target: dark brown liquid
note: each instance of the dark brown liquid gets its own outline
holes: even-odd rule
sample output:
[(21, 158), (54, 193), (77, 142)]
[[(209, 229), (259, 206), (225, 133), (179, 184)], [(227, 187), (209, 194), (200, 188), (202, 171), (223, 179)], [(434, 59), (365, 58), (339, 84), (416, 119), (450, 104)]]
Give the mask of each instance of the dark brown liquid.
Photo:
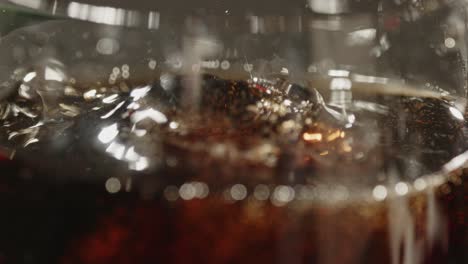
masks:
[[(2, 105), (4, 114), (7, 107), (20, 107), (24, 112), (4, 115), (1, 137), (5, 146), (15, 150), (17, 163), (5, 164), (8, 176), (3, 178), (0, 191), (6, 212), (1, 222), (0, 255), (6, 263), (314, 263), (445, 263), (449, 255), (458, 259), (454, 244), (445, 251), (444, 241), (455, 241), (448, 228), (451, 210), (448, 199), (452, 184), (442, 182), (433, 188), (421, 188), (419, 177), (436, 171), (466, 148), (465, 122), (450, 100), (375, 92), (353, 93), (354, 99), (343, 102), (332, 102), (333, 94), (322, 98), (321, 91), (292, 84), (280, 78), (269, 80), (228, 80), (206, 75), (202, 79), (199, 101), (184, 103), (183, 77), (172, 77), (170, 86), (154, 83), (141, 95), (131, 92), (141, 88), (110, 87), (80, 90), (72, 96), (61, 90), (57, 94), (26, 98), (13, 94)], [(453, 182), (461, 183), (460, 173), (454, 173)], [(384, 197), (376, 186), (385, 187), (388, 193)]]

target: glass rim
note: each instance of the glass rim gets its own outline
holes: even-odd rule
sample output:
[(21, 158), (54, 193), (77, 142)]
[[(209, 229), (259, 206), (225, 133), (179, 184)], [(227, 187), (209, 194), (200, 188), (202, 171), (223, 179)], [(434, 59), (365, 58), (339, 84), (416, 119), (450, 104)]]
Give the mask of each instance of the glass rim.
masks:
[(300, 15), (304, 14), (331, 15), (342, 15), (356, 13), (373, 13), (377, 14), (384, 5), (393, 11), (410, 6), (420, 6), (419, 11), (425, 13), (430, 13), (459, 1), (443, 1), (421, 0), (417, 1), (407, 0), (394, 1), (390, 0), (385, 0), (381, 3), (375, 0), (267, 0), (251, 1), (247, 0), (227, 1), (212, 0), (190, 1), (180, 0), (164, 1), (166, 0), (145, 1), (105, 0), (98, 1), (92, 0), (0, 0), (1, 7), (17, 10), (58, 18), (69, 18), (98, 23), (119, 26), (135, 27), (153, 29), (162, 14), (171, 13), (175, 16), (200, 15), (212, 14), (221, 15), (241, 14), (245, 15), (252, 14), (271, 14), (282, 15), (291, 14)]

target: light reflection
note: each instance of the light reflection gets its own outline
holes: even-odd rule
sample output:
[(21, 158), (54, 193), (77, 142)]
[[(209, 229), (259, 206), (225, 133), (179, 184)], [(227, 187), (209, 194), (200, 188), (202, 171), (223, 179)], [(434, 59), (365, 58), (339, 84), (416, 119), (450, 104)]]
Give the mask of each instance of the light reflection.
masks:
[(333, 90), (350, 90), (352, 86), (352, 81), (347, 78), (335, 78), (331, 80), (330, 89)]
[(97, 92), (95, 89), (92, 89), (84, 93), (83, 94), (83, 98), (86, 100), (92, 100), (96, 98)]
[(374, 188), (372, 193), (373, 193), (374, 198), (378, 201), (380, 201), (384, 200), (387, 196), (387, 191), (386, 187), (382, 185), (379, 185)]
[(374, 28), (366, 28), (368, 29), (363, 29), (357, 30), (353, 32), (348, 33), (348, 35), (346, 39), (347, 45), (353, 46), (358, 45), (366, 45), (372, 44), (372, 43), (376, 37), (377, 30)]
[(196, 195), (196, 190), (192, 184), (190, 183), (185, 183), (180, 187), (179, 192), (180, 197), (184, 200), (192, 200)]
[(102, 102), (106, 104), (109, 104), (114, 102), (118, 99), (119, 95), (118, 94), (115, 94), (111, 95), (102, 99)]
[(426, 181), (422, 178), (419, 178), (415, 180), (414, 184), (414, 188), (419, 191), (420, 191), (424, 190), (427, 186), (427, 185)]
[(30, 92), (31, 88), (27, 85), (23, 84), (21, 84), (19, 88), (18, 92), (20, 96), (27, 99), (31, 99), (32, 98), (30, 94)]
[(257, 185), (254, 190), (254, 194), (253, 194), (256, 199), (260, 201), (264, 201), (268, 199), (270, 194), (270, 190), (269, 190), (268, 186), (267, 186), (263, 184), (259, 184), (261, 185)]
[(446, 47), (450, 49), (455, 47), (456, 46), (456, 42), (454, 38), (449, 37), (445, 39), (444, 43), (445, 47)]
[(303, 138), (305, 141), (314, 142), (319, 142), (321, 141), (323, 136), (322, 135), (321, 133), (307, 133), (307, 132), (303, 134)]
[(23, 79), (24, 82), (29, 82), (37, 76), (37, 73), (35, 72), (30, 72), (26, 74)]
[(220, 66), (222, 70), (228, 70), (230, 67), (230, 62), (226, 60), (225, 60), (221, 62)]
[(353, 80), (357, 82), (370, 83), (386, 84), (390, 81), (388, 80), (390, 79), (386, 78), (371, 76), (361, 75), (357, 74), (353, 74)]
[(395, 185), (395, 190), (398, 195), (402, 196), (407, 194), (409, 190), (409, 189), (407, 184), (403, 182), (400, 182)]
[(172, 121), (171, 123), (170, 121), (169, 127), (172, 129), (177, 129), (179, 127), (179, 123)]
[(102, 38), (97, 42), (96, 47), (97, 52), (103, 55), (110, 55), (114, 54), (118, 52), (120, 47), (119, 43), (116, 39), (110, 38)]
[(147, 134), (147, 130), (143, 129), (133, 129), (132, 132), (138, 137), (142, 137), (146, 135)]
[(121, 183), (119, 179), (114, 177), (110, 178), (105, 182), (105, 187), (108, 192), (112, 194), (114, 194), (120, 191), (121, 187)]
[(290, 202), (294, 199), (295, 195), (295, 192), (293, 188), (289, 186), (284, 185), (280, 185), (275, 188), (272, 197), (272, 203), (276, 206), (282, 206)]
[(341, 134), (341, 131), (339, 130), (336, 131), (327, 136), (327, 140), (328, 142), (333, 141), (339, 138)]
[(119, 160), (122, 160), (125, 153), (125, 145), (119, 143), (114, 141), (106, 148), (106, 152), (110, 154), (115, 158)]
[(46, 67), (44, 76), (45, 80), (56, 81), (60, 82), (64, 81), (65, 77), (65, 74), (60, 70), (56, 68)]
[(195, 189), (196, 197), (200, 199), (202, 199), (206, 198), (209, 194), (209, 189), (207, 184), (202, 182), (194, 182), (192, 184)]
[(231, 187), (230, 194), (233, 199), (239, 201), (245, 199), (247, 195), (247, 190), (245, 186), (241, 184), (237, 184)]
[(168, 120), (166, 116), (162, 113), (152, 108), (151, 108), (144, 110), (135, 112), (131, 117), (131, 121), (134, 123), (137, 123), (141, 121), (146, 119), (150, 119), (159, 124), (163, 124), (167, 122)]
[(158, 29), (160, 24), (160, 13), (158, 12), (154, 12), (150, 11), (148, 17), (148, 28), (151, 29)]
[(103, 142), (101, 143), (107, 144), (114, 140), (117, 136), (119, 133), (117, 124), (112, 124), (112, 125), (102, 128), (102, 129), (98, 136), (99, 141)]
[(125, 159), (129, 161), (136, 161), (140, 158), (140, 154), (139, 156), (135, 151), (134, 146), (131, 146), (127, 151), (125, 155)]
[(455, 107), (449, 107), (449, 110), (453, 116), (459, 120), (463, 121), (464, 119), (463, 113)]
[(34, 143), (40, 142), (39, 141), (39, 139), (35, 138), (31, 138), (29, 139), (25, 142), (23, 146), (26, 147)]
[(113, 114), (125, 104), (125, 101), (120, 102), (119, 104), (106, 114), (102, 116), (101, 115), (101, 119), (106, 119), (113, 115)]
[(151, 89), (151, 86), (143, 86), (145, 87), (141, 87), (133, 89), (130, 95), (134, 100), (135, 101), (136, 101), (146, 96)]
[(349, 71), (345, 70), (330, 69), (328, 72), (328, 75), (332, 77), (348, 77), (350, 73)]
[(138, 160), (132, 163), (130, 163), (129, 168), (129, 169), (137, 171), (142, 171), (148, 168), (150, 163), (149, 164), (149, 159), (146, 157), (142, 157), (141, 155)]
[(444, 172), (449, 172), (453, 171), (458, 168), (459, 168), (465, 164), (468, 164), (468, 151), (467, 151), (462, 154), (454, 158), (443, 167)]
[(79, 3), (77, 2), (71, 2), (68, 6), (67, 13), (69, 17), (100, 23), (114, 25), (123, 25), (134, 26), (138, 24), (138, 21), (134, 17), (133, 11), (117, 8), (102, 6), (97, 6)]

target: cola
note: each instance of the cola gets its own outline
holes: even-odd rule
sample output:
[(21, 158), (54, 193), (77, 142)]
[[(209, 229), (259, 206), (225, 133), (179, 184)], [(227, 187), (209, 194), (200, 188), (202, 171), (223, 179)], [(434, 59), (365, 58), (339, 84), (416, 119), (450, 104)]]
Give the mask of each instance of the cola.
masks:
[(228, 76), (212, 72), (189, 74), (162, 72), (150, 81), (122, 77), (131, 67), (124, 65), (112, 71), (110, 80), (92, 84), (44, 79), (38, 70), (23, 73), (15, 88), (2, 101), (0, 139), (5, 155), (12, 161), (2, 161), (5, 176), (1, 180), (0, 199), (4, 213), (0, 221), (0, 263), (321, 263), (459, 263), (464, 257), (460, 247), (463, 234), (453, 227), (453, 218), (461, 209), (455, 207), (454, 199), (463, 185), (464, 176), (460, 161), (466, 148), (466, 126), (464, 104), (455, 97), (437, 90), (417, 89), (403, 83), (363, 83), (363, 76), (307, 77), (294, 82), (286, 72), (264, 76), (232, 73)]

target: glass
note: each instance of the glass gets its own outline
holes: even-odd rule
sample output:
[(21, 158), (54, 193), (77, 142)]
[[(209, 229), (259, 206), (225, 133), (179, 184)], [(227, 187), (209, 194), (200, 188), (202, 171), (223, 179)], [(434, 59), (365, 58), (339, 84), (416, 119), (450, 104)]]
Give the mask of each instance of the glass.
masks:
[(0, 221), (0, 262), (11, 263), (247, 263), (462, 263), (466, 261), (464, 223), (466, 182), (463, 171), (467, 161), (465, 1), (280, 1), (155, 1), (3, 1), (0, 50), (0, 145), (6, 159), (1, 163), (5, 175), (0, 181), (0, 206), (6, 213)]

